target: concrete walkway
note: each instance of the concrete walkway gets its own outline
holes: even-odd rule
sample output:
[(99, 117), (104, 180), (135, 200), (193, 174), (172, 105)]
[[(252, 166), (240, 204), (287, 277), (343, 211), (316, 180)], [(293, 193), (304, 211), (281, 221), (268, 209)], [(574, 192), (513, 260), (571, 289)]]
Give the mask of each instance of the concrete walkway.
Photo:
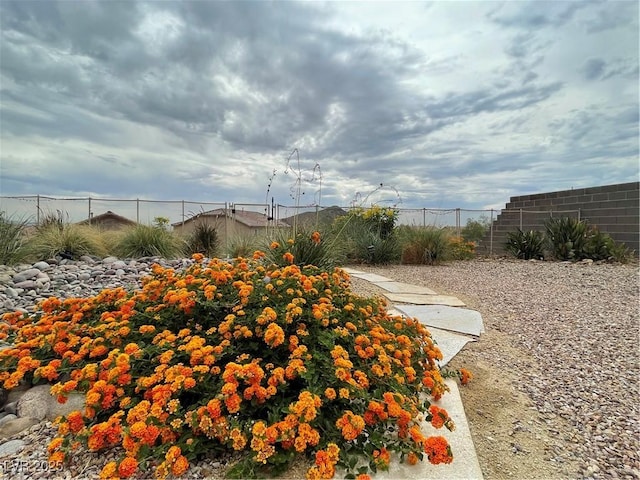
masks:
[[(352, 276), (371, 282), (384, 290), (384, 295), (392, 306), (388, 310), (392, 314), (416, 318), (422, 323), (428, 326), (433, 338), (442, 352), (444, 357), (440, 365), (444, 366), (469, 342), (474, 341), (484, 330), (482, 318), (478, 312), (464, 308), (465, 304), (455, 297), (440, 295), (427, 288), (394, 281), (383, 276), (347, 268), (343, 269)], [(389, 472), (378, 472), (372, 477), (376, 479), (405, 479), (426, 480), (479, 479), (483, 478), (456, 380), (447, 380), (450, 391), (434, 404), (445, 408), (457, 426), (454, 431), (450, 432), (444, 428), (436, 430), (428, 423), (423, 424), (423, 432), (444, 436), (448, 439), (455, 457), (450, 465), (432, 465), (426, 460), (412, 467), (407, 464), (393, 463)]]

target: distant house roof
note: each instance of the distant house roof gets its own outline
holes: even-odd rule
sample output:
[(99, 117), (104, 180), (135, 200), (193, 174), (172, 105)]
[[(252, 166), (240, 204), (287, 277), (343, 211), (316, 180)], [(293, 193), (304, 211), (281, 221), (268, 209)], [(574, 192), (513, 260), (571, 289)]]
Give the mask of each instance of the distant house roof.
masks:
[(111, 211), (108, 211), (100, 215), (94, 216), (92, 218), (84, 220), (78, 223), (79, 225), (92, 224), (97, 224), (112, 221), (123, 224), (130, 225), (136, 225), (136, 222), (122, 216), (118, 215)]
[[(185, 224), (196, 221), (201, 218), (206, 217), (222, 218), (227, 217), (249, 227), (265, 227), (269, 226), (269, 221), (265, 214), (251, 211), (235, 210), (220, 208), (213, 210), (202, 212), (184, 220)], [(289, 225), (281, 221), (277, 221), (274, 226), (281, 227), (289, 227)], [(172, 223), (173, 227), (182, 226), (183, 221)]]

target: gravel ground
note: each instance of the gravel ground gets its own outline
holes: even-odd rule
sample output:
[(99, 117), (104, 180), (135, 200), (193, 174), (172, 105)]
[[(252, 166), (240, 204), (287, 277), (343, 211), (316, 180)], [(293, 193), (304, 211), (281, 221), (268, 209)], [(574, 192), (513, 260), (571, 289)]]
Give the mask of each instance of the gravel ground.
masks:
[[(515, 409), (517, 416), (511, 411), (512, 427), (496, 431), (502, 438), (488, 437), (483, 419), (495, 400), (486, 391), (484, 395), (462, 394), (483, 471), (487, 478), (640, 478), (639, 337), (639, 271), (637, 265), (620, 265), (503, 260), (476, 260), (433, 267), (421, 266), (354, 267), (360, 270), (380, 274), (395, 280), (430, 287), (439, 293), (456, 295), (483, 315), (487, 334), (464, 350), (459, 356), (473, 372), (476, 366), (482, 372), (493, 369), (492, 382), (500, 382), (507, 378), (518, 391), (512, 399), (504, 398), (504, 409)], [(523, 429), (534, 432), (529, 443), (531, 449), (535, 449), (535, 443), (548, 442), (538, 462), (527, 467), (523, 448), (511, 440), (515, 432)], [(512, 444), (514, 455), (495, 455), (496, 444)], [(358, 280), (354, 284), (354, 290), (372, 294), (376, 290)], [(524, 426), (519, 422), (529, 415), (527, 411), (534, 410), (535, 415)]]

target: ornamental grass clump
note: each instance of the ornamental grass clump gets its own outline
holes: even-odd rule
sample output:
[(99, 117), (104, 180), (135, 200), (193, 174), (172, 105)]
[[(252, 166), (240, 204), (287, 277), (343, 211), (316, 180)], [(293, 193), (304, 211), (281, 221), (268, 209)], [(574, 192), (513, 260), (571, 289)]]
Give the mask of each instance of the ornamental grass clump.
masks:
[(77, 259), (84, 255), (91, 255), (104, 256), (107, 252), (100, 230), (92, 226), (57, 222), (54, 217), (49, 217), (45, 224), (38, 227), (35, 233), (29, 238), (25, 247), (29, 258), (36, 260), (45, 260), (60, 255), (70, 258)]
[(328, 242), (321, 238), (321, 235), (319, 231), (308, 232), (303, 229), (295, 235), (295, 238), (289, 238), (290, 231), (276, 231), (275, 235), (270, 239), (266, 239), (269, 245), (266, 249), (266, 257), (267, 261), (276, 265), (284, 266), (294, 263), (301, 267), (308, 265), (312, 265), (323, 270), (331, 270), (336, 264), (336, 254), (335, 256), (332, 242)]
[(125, 230), (119, 239), (118, 243), (115, 247), (115, 252), (122, 258), (139, 258), (149, 256), (156, 256), (166, 258), (177, 258), (181, 256), (186, 246), (185, 242), (165, 229), (160, 221), (160, 225), (136, 225)]
[(27, 255), (25, 249), (25, 238), (24, 231), (28, 224), (27, 218), (19, 218), (12, 216), (6, 216), (5, 213), (0, 211), (0, 265), (14, 265), (19, 263), (25, 259)]
[(183, 273), (155, 265), (138, 292), (113, 289), (85, 299), (45, 299), (33, 314), (15, 313), (5, 315), (0, 328), (0, 337), (15, 347), (0, 351), (0, 381), (6, 390), (25, 383), (49, 382), (60, 403), (72, 392), (84, 392), (87, 408), (58, 419), (58, 434), (48, 446), (51, 462), (67, 461), (82, 444), (95, 453), (115, 446), (122, 452), (119, 460), (105, 464), (100, 478), (123, 478), (152, 471), (159, 478), (188, 475), (189, 466), (204, 454), (236, 452), (241, 458), (227, 474), (237, 477), (278, 475), (300, 454), (314, 461), (307, 478), (332, 478), (339, 467), (366, 477), (366, 472), (388, 469), (391, 453), (412, 464), (426, 458), (435, 464), (452, 462), (452, 451), (443, 436), (427, 436), (421, 429), (421, 421), (452, 429), (453, 423), (446, 411), (428, 402), (448, 390), (436, 362), (443, 357), (425, 327), (416, 320), (390, 316), (380, 298), (362, 298), (350, 292), (347, 274), (343, 270), (324, 271), (313, 266), (300, 267), (287, 255), (287, 267), (266, 263), (263, 252), (256, 252), (251, 259), (237, 258), (230, 262), (214, 259), (205, 264), (202, 254), (193, 255), (194, 261)]

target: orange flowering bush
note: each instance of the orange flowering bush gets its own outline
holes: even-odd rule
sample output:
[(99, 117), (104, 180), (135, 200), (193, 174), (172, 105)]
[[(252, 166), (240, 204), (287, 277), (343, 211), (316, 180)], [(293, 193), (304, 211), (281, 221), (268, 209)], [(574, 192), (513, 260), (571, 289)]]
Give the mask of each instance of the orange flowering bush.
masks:
[(451, 236), (448, 240), (449, 257), (454, 260), (467, 260), (475, 258), (475, 253), (476, 245), (474, 242), (465, 240), (465, 239), (459, 236)]
[[(86, 409), (57, 419), (59, 433), (49, 446), (50, 456), (58, 461), (70, 457), (79, 443), (96, 452), (117, 446), (122, 453), (118, 461), (105, 464), (101, 478), (124, 478), (152, 470), (158, 478), (188, 474), (189, 465), (202, 455), (234, 451), (244, 455), (228, 474), (235, 476), (274, 475), (287, 468), (297, 454), (316, 460), (308, 472), (308, 478), (333, 478), (337, 466), (362, 475), (388, 468), (391, 451), (412, 464), (425, 458), (434, 463), (449, 463), (453, 455), (444, 437), (428, 437), (420, 430), (421, 421), (452, 429), (453, 423), (445, 410), (431, 405), (428, 398), (439, 398), (447, 389), (436, 362), (442, 356), (426, 328), (416, 320), (390, 316), (380, 298), (362, 298), (350, 292), (348, 275), (340, 269), (328, 271), (287, 261), (283, 267), (266, 261), (264, 253), (256, 252), (252, 259), (238, 258), (230, 262), (214, 259), (205, 263), (201, 254), (194, 255), (192, 265), (180, 272), (155, 265), (139, 291), (107, 290), (89, 299), (44, 299), (33, 314), (13, 313), (4, 316), (0, 336), (15, 346), (0, 352), (0, 381), (7, 390), (24, 383), (51, 382), (51, 390), (62, 403), (72, 391), (86, 395)], [(365, 465), (356, 469), (356, 463), (365, 458)]]

